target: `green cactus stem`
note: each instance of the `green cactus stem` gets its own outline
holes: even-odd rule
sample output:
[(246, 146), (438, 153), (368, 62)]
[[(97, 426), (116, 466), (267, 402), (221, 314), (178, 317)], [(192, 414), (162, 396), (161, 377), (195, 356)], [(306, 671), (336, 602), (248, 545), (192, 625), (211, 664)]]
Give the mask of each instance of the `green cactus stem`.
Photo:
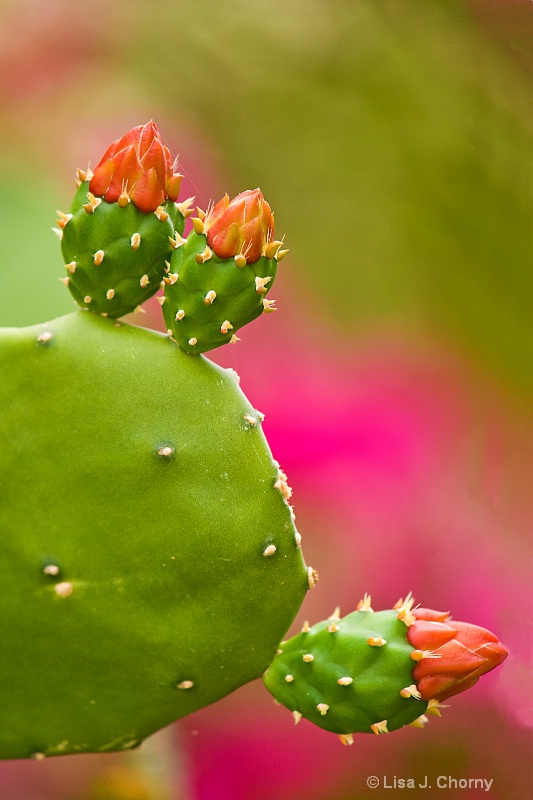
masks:
[(166, 336), (79, 311), (46, 324), (23, 329), (0, 329), (1, 410), (0, 443), (0, 563), (2, 643), (0, 650), (0, 758), (9, 759), (130, 749), (160, 727), (214, 701), (264, 673), (314, 577), (304, 564), (285, 477), (273, 459), (262, 431), (261, 416), (241, 392), (234, 372), (185, 354)]
[(391, 731), (417, 720), (426, 710), (428, 704), (413, 696), (403, 697), (400, 692), (413, 683), (412, 673), (413, 663), (409, 656), (413, 649), (406, 638), (406, 626), (398, 619), (395, 611), (372, 612), (360, 609), (339, 620), (338, 614), (305, 630), (287, 642), (282, 643), (278, 654), (264, 676), (265, 685), (278, 701), (291, 710), (298, 721), (302, 715), (324, 729), (344, 736), (356, 732), (373, 732), (375, 726), (386, 721), (386, 730)]
[(244, 257), (242, 263), (234, 257), (221, 258), (209, 247), (206, 236), (193, 230), (185, 241), (180, 236), (174, 239), (175, 248), (165, 278), (165, 297), (163, 305), (163, 314), (168, 332), (184, 351), (194, 354), (199, 354), (226, 344), (238, 341), (236, 333), (239, 329), (264, 313), (276, 311), (274, 302), (266, 297), (273, 284), (277, 271), (276, 246), (272, 257), (262, 256), (253, 264), (247, 263)]
[(63, 279), (79, 306), (100, 315), (117, 318), (133, 311), (158, 291), (172, 252), (170, 241), (174, 236), (183, 232), (185, 208), (169, 199), (153, 212), (143, 213), (132, 201), (123, 206), (117, 202), (111, 203), (96, 197), (89, 190), (90, 181), (84, 180), (78, 188), (69, 214), (61, 214), (58, 220), (61, 236), (61, 246), (67, 274)]

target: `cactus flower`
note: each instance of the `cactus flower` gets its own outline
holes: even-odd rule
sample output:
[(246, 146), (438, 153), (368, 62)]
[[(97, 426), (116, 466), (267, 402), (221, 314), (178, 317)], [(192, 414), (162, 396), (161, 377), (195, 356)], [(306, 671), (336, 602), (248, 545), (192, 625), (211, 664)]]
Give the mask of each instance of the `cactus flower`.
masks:
[(102, 197), (109, 203), (117, 202), (121, 205), (127, 205), (130, 199), (139, 210), (145, 213), (153, 212), (168, 200), (177, 200), (182, 176), (174, 171), (174, 164), (169, 150), (162, 142), (158, 128), (154, 122), (150, 121), (146, 124), (135, 127), (122, 137), (111, 144), (98, 164), (90, 181), (89, 189), (96, 197)]
[(421, 653), (431, 651), (428, 657), (421, 657), (413, 671), (413, 677), (423, 700), (435, 699), (442, 701), (473, 686), (481, 676), (493, 669), (506, 659), (508, 652), (495, 635), (483, 628), (469, 623), (458, 622), (448, 619), (448, 614), (427, 609), (418, 608), (411, 611), (416, 620), (408, 628), (408, 641)]
[(264, 199), (261, 190), (257, 189), (244, 191), (231, 200), (227, 194), (220, 200), (206, 216), (204, 223), (208, 244), (219, 257), (225, 259), (242, 254), (248, 264), (254, 264), (263, 255), (267, 245), (274, 239), (274, 218), (269, 205)]

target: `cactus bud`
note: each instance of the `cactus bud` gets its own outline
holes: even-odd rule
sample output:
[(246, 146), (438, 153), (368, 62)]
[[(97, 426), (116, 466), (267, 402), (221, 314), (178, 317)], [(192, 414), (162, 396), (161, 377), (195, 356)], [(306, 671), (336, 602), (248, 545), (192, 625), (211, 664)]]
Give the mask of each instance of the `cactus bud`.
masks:
[[(208, 212), (204, 221), (204, 230), (207, 234), (208, 244), (220, 258), (226, 259), (243, 254), (248, 264), (253, 264), (263, 255), (266, 247), (271, 243), (274, 233), (274, 219), (269, 204), (264, 200), (261, 190), (257, 189), (244, 191), (231, 200), (227, 194)], [(273, 257), (273, 253), (267, 257)]]
[(180, 276), (180, 281), (172, 285), (165, 279), (165, 294), (167, 301), (163, 308), (166, 326), (182, 349), (195, 355), (238, 340), (236, 330), (264, 313), (275, 311), (274, 301), (265, 297), (271, 288), (276, 274), (281, 241), (274, 241), (274, 217), (260, 190), (244, 191), (231, 201), (227, 194), (205, 214), (197, 208), (198, 215), (192, 219), (193, 229), (186, 240), (175, 240), (171, 262), (171, 270)]
[[(157, 292), (172, 252), (173, 242), (180, 242), (184, 227), (184, 216), (176, 202), (181, 176), (174, 172), (170, 152), (162, 143), (157, 126), (151, 121), (145, 125), (137, 126), (110, 145), (93, 173), (77, 172), (80, 182), (69, 214), (59, 214), (58, 225), (62, 233), (61, 244), (66, 267), (73, 276), (67, 285), (77, 303), (93, 312), (115, 318), (134, 311), (146, 300)], [(74, 262), (76, 266), (75, 275), (70, 267)]]
[(439, 702), (472, 686), (480, 676), (500, 664), (509, 653), (495, 635), (475, 625), (447, 620), (448, 615), (428, 609), (413, 609), (414, 601), (410, 595), (391, 610), (373, 612), (369, 595), (365, 595), (357, 610), (332, 624), (330, 618), (311, 627), (305, 625), (301, 633), (281, 644), (277, 654), (263, 678), (268, 689), (280, 703), (323, 728), (339, 734), (342, 740), (355, 732), (384, 733), (409, 725), (420, 727), (427, 721), (425, 714), (440, 716)]
[(413, 671), (413, 677), (423, 700), (435, 699), (441, 701), (472, 687), (482, 675), (493, 669), (506, 659), (508, 652), (495, 635), (481, 627), (467, 623), (451, 621), (441, 613), (426, 609), (414, 609), (415, 622), (408, 628), (407, 637), (410, 644), (422, 651), (431, 650), (433, 655), (439, 658), (422, 658), (416, 665)]
[(163, 144), (156, 124), (151, 121), (146, 124), (137, 126), (111, 144), (98, 164), (90, 181), (89, 188), (94, 195), (103, 197), (108, 203), (119, 202), (120, 205), (126, 205), (129, 199), (144, 213), (153, 212), (169, 199), (177, 201), (182, 175), (173, 172), (173, 162), (168, 148)]

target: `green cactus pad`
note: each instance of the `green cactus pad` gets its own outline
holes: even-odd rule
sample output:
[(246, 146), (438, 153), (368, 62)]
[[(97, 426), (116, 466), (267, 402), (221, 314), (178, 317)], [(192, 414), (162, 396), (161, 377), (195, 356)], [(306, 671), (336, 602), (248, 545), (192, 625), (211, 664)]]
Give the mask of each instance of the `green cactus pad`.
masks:
[(0, 615), (2, 634), (0, 653), (0, 758), (9, 759), (130, 749), (160, 727), (214, 701), (263, 673), (298, 609), (308, 588), (308, 577), (286, 499), (280, 489), (279, 469), (263, 436), (260, 416), (242, 393), (233, 372), (184, 354), (168, 337), (79, 311), (46, 324), (23, 329), (0, 329), (0, 484), (3, 493), (0, 508)]
[[(297, 714), (296, 719), (301, 715), (326, 730), (341, 734), (351, 734), (355, 732), (378, 732), (370, 726), (386, 721), (384, 732), (395, 730), (413, 722), (425, 712), (428, 703), (411, 696), (404, 697), (399, 692), (413, 684), (412, 671), (415, 662), (409, 657), (414, 648), (407, 642), (407, 626), (398, 619), (396, 610), (378, 612), (356, 611), (337, 621), (333, 618), (319, 623), (282, 644), (276, 657), (264, 676), (265, 685), (278, 701)], [(368, 645), (369, 638), (386, 640), (386, 644), (379, 646)]]
[(206, 236), (192, 231), (185, 242), (174, 250), (171, 261), (170, 272), (166, 278), (165, 297), (163, 312), (167, 328), (182, 349), (193, 354), (199, 354), (233, 341), (236, 331), (268, 310), (271, 303), (265, 298), (276, 277), (277, 259), (262, 257), (254, 263), (238, 267), (234, 258), (222, 259), (213, 253), (202, 264), (196, 261), (208, 249)]
[[(61, 246), (66, 269), (67, 285), (78, 305), (95, 313), (116, 318), (131, 312), (158, 291), (172, 252), (170, 239), (176, 232), (183, 233), (184, 219), (175, 202), (169, 201), (162, 207), (163, 213), (142, 213), (132, 202), (122, 208), (118, 203), (108, 203), (99, 197), (91, 204), (88, 200), (89, 181), (85, 181), (80, 186), (74, 198), (70, 213), (58, 222), (63, 225)], [(84, 206), (93, 211), (86, 211)]]

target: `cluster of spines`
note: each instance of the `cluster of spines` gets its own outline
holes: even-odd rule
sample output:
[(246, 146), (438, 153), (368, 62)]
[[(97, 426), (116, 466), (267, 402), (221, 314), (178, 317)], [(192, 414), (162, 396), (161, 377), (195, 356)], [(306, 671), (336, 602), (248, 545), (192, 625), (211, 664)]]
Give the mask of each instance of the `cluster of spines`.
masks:
[(265, 243), (261, 258), (252, 264), (248, 263), (245, 250), (228, 259), (220, 258), (209, 245), (205, 233), (205, 221), (207, 214), (197, 207), (197, 216), (191, 218), (193, 228), (187, 239), (177, 234), (169, 240), (174, 252), (163, 279), (165, 286), (165, 298), (160, 298), (168, 334), (183, 349), (191, 353), (198, 354), (228, 343), (233, 344), (239, 341), (236, 331), (262, 314), (276, 311), (275, 301), (266, 297), (275, 278), (278, 263), (288, 252), (281, 241), (273, 240)]
[[(352, 745), (354, 732), (382, 734), (406, 725), (421, 728), (427, 723), (429, 715), (440, 716), (440, 709), (445, 707), (435, 699), (423, 701), (415, 683), (404, 680), (410, 673), (409, 664), (425, 658), (439, 658), (437, 653), (413, 649), (405, 635), (391, 630), (391, 621), (398, 620), (407, 628), (416, 621), (413, 612), (414, 601), (411, 595), (399, 600), (390, 612), (373, 612), (370, 595), (365, 594), (358, 604), (356, 611), (341, 620), (339, 606), (326, 621), (312, 627), (305, 621), (299, 635), (281, 645), (276, 658), (264, 675), (265, 684), (278, 701), (290, 708), (296, 725), (305, 715), (321, 727), (337, 733), (342, 744)], [(378, 718), (361, 726), (357, 708), (353, 707), (354, 719), (350, 720), (350, 705), (345, 706), (341, 723), (338, 718), (330, 725), (328, 721), (335, 709), (333, 696), (339, 698), (339, 690), (334, 690), (335, 686), (356, 688), (364, 682), (364, 691), (372, 691), (364, 699), (366, 707), (379, 706), (382, 660), (373, 663), (374, 676), (357, 669), (357, 657), (350, 658), (351, 653), (362, 652), (363, 647), (381, 650), (385, 656), (389, 643), (393, 651), (394, 667), (401, 665), (396, 682), (397, 702), (392, 701), (390, 717)], [(352, 635), (354, 618), (361, 614), (372, 615), (376, 624), (373, 633), (356, 642)], [(341, 653), (337, 645), (343, 635), (353, 640)], [(404, 700), (414, 701), (411, 707), (405, 706), (407, 713), (406, 721), (402, 722)], [(387, 639), (381, 635), (386, 627), (394, 634)], [(385, 670), (384, 677), (390, 683), (391, 675)], [(309, 706), (311, 696), (315, 708)], [(398, 722), (398, 708), (402, 713)], [(313, 674), (308, 670), (312, 664)]]
[(61, 240), (67, 276), (60, 279), (69, 289), (77, 303), (83, 308), (101, 315), (115, 318), (134, 311), (140, 311), (142, 304), (159, 290), (172, 252), (171, 241), (183, 232), (184, 220), (191, 212), (189, 208), (191, 199), (178, 204), (170, 200), (150, 213), (142, 213), (131, 201), (125, 184), (117, 203), (109, 203), (93, 194), (89, 189), (92, 172), (78, 169), (77, 190), (70, 213), (58, 212), (56, 232)]

